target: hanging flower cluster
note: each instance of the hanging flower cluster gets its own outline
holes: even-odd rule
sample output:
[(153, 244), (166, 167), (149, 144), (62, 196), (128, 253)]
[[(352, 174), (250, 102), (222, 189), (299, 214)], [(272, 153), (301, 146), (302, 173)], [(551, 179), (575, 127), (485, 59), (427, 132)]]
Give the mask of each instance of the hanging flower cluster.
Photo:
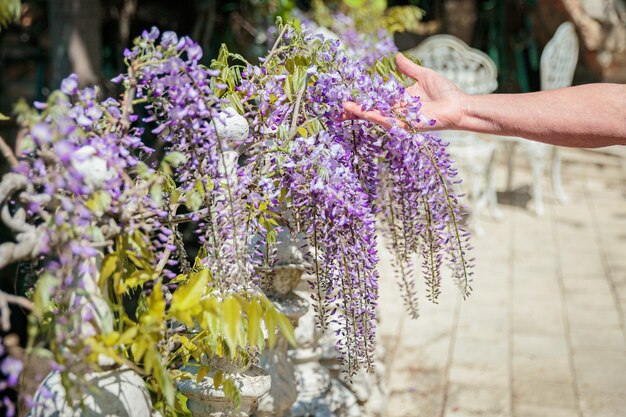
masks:
[[(42, 333), (50, 336), (55, 368), (64, 371), (81, 362), (97, 364), (103, 354), (119, 363), (142, 368), (165, 404), (176, 409), (171, 380), (179, 377), (175, 364), (212, 355), (245, 356), (249, 346), (263, 349), (262, 320), (272, 333), (277, 326), (290, 337), (289, 323), (273, 309), (259, 290), (267, 286), (280, 230), (306, 234), (310, 249), (311, 292), (320, 326), (338, 329), (340, 354), (349, 375), (373, 364), (378, 288), (376, 233), (382, 229), (392, 247), (409, 314), (417, 316), (412, 255), (419, 254), (431, 301), (439, 296), (442, 264), (450, 264), (465, 296), (469, 293), (471, 279), (468, 236), (459, 223), (463, 213), (451, 186), (458, 181), (442, 141), (435, 136), (394, 128), (387, 131), (366, 121), (342, 120), (342, 102), (351, 100), (395, 118), (394, 103), (407, 102), (406, 122), (422, 118), (419, 99), (409, 95), (389, 56), (373, 60), (385, 48), (374, 47), (368, 59), (353, 59), (340, 42), (306, 34), (293, 26), (280, 24), (277, 42), (258, 66), (223, 48), (209, 68), (200, 64), (203, 52), (195, 42), (170, 32), (146, 31), (125, 54), (128, 71), (115, 79), (125, 93), (118, 99), (98, 100), (96, 89), (78, 90), (76, 76), (70, 76), (45, 104), (21, 111), (20, 119), (26, 130), (13, 174), (24, 180), (11, 197), (39, 238), (33, 252), (41, 270), (34, 296), (34, 316)], [(174, 322), (207, 337), (188, 339)], [(139, 292), (136, 309), (129, 311), (123, 300)], [(180, 225), (191, 222), (193, 233), (184, 237)], [(200, 250), (191, 264), (188, 251), (194, 244)], [(90, 298), (98, 293), (105, 307)], [(149, 136), (156, 137), (156, 145), (147, 145)]]
[(340, 333), (340, 350), (348, 372), (371, 365), (374, 343), (377, 284), (376, 229), (382, 229), (391, 243), (409, 312), (414, 317), (417, 312), (411, 256), (421, 254), (422, 271), (429, 288), (428, 298), (435, 302), (440, 291), (441, 269), (444, 261), (451, 265), (465, 295), (469, 294), (471, 278), (468, 235), (459, 223), (463, 213), (451, 186), (458, 181), (443, 142), (434, 135), (409, 132), (396, 127), (387, 132), (365, 121), (342, 121), (342, 102), (355, 101), (369, 109), (375, 108), (385, 115), (395, 118), (394, 105), (400, 102), (408, 103), (407, 121), (422, 119), (419, 98), (410, 96), (388, 57), (379, 60), (374, 68), (362, 60), (354, 60), (339, 42), (307, 36), (286, 26), (272, 54), (258, 67), (248, 66), (238, 89), (250, 120), (255, 141), (249, 151), (257, 156), (260, 172), (274, 175), (299, 229), (309, 236), (314, 258), (312, 288), (319, 322), (324, 328), (331, 320)]

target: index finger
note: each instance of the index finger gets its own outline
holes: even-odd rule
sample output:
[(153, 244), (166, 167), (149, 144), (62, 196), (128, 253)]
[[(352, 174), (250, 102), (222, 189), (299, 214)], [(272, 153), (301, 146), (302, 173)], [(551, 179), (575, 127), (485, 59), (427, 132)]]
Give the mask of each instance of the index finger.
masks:
[(353, 102), (346, 102), (342, 104), (344, 109), (348, 114), (346, 120), (354, 117), (372, 122), (378, 124), (387, 129), (390, 129), (395, 126), (398, 126), (404, 129), (407, 127), (405, 123), (397, 119), (384, 116), (376, 110), (364, 111), (361, 106)]

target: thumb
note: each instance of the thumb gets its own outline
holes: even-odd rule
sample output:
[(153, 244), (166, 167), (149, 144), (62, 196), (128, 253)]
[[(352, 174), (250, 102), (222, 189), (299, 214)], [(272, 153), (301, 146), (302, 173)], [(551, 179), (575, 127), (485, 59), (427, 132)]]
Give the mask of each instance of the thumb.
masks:
[(424, 77), (428, 71), (428, 69), (416, 64), (401, 53), (396, 53), (395, 60), (397, 68), (401, 73), (415, 80)]

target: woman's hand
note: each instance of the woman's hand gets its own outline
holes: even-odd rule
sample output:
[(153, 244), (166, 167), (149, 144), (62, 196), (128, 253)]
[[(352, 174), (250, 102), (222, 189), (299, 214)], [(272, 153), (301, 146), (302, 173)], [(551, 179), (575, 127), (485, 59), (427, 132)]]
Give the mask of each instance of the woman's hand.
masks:
[[(430, 130), (451, 130), (460, 125), (463, 116), (465, 99), (466, 95), (452, 82), (443, 76), (430, 69), (419, 66), (400, 53), (396, 54), (396, 64), (399, 71), (417, 82), (406, 89), (411, 96), (419, 96), (422, 103), (422, 111), (426, 118), (413, 126), (416, 129), (425, 131)], [(346, 119), (357, 118), (367, 120), (378, 124), (389, 129), (396, 124), (406, 129), (406, 124), (397, 119), (391, 119), (382, 115), (377, 110), (365, 111), (357, 104), (353, 102), (345, 102), (343, 106), (346, 113)], [(404, 105), (398, 102), (397, 108), (401, 113)], [(434, 124), (429, 123), (430, 119), (435, 120)]]

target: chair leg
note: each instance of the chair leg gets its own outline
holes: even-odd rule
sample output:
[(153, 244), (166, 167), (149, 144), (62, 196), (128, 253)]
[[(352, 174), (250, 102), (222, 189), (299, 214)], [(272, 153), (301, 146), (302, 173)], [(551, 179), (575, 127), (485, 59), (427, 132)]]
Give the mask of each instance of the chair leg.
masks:
[(552, 184), (556, 199), (562, 204), (567, 203), (569, 199), (565, 192), (563, 188), (561, 176), (561, 159), (559, 149), (554, 146), (552, 154)]
[(531, 162), (531, 167), (533, 179), (533, 188), (534, 210), (537, 215), (541, 217), (544, 213), (543, 190), (543, 175), (545, 167), (545, 162), (543, 158), (539, 158)]
[(508, 192), (512, 191), (513, 181), (514, 157), (516, 147), (516, 143), (506, 143), (505, 148), (507, 152), (507, 176), (506, 191)]
[(472, 223), (474, 229), (477, 236), (480, 236), (484, 234), (484, 229), (480, 218), (484, 208), (485, 204), (485, 196), (481, 192), (480, 187), (481, 183), (480, 179), (482, 179), (478, 173), (472, 173), (472, 188), (470, 197), (472, 202), (471, 214), (470, 219)]
[(487, 170), (485, 184), (485, 197), (487, 201), (486, 203), (488, 206), (492, 217), (497, 220), (501, 220), (503, 217), (502, 211), (499, 209), (497, 199), (497, 193), (495, 188), (494, 179), (494, 172), (495, 159), (496, 153), (494, 148), (494, 152), (491, 155)]

